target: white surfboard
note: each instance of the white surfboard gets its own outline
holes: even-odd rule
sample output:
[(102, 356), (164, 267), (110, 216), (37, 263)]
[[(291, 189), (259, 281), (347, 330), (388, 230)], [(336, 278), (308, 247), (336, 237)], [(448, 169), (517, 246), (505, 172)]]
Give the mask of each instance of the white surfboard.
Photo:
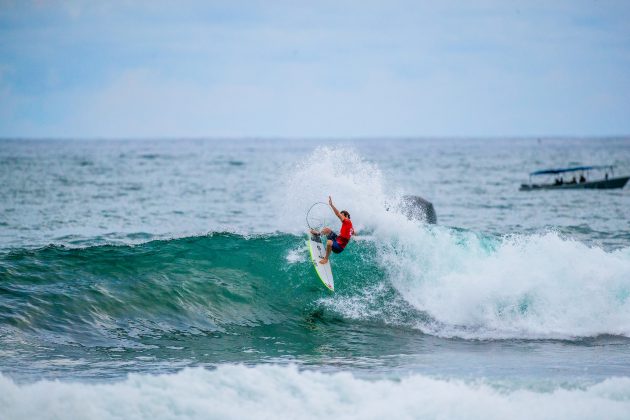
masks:
[(334, 291), (334, 281), (330, 264), (330, 260), (325, 264), (320, 264), (320, 260), (325, 257), (326, 251), (325, 243), (322, 243), (322, 239), (326, 240), (326, 237), (317, 236), (307, 232), (308, 240), (307, 238), (307, 243), (310, 253), (311, 260), (318, 276), (322, 282), (330, 291)]

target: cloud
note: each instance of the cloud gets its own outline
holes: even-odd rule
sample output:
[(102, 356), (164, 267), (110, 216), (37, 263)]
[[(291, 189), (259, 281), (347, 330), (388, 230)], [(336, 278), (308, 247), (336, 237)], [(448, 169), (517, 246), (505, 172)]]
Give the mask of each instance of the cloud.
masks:
[(4, 103), (0, 115), (0, 135), (120, 137), (229, 136), (278, 136), (433, 135), (603, 134), (630, 132), (630, 74), (630, 33), (626, 24), (630, 9), (624, 2), (604, 2), (600, 7), (587, 2), (500, 2), (496, 1), (452, 2), (264, 2), (189, 2), (178, 3), (154, 2), (83, 3), (74, 2), (19, 5), (0, 13), (0, 35), (7, 41), (0, 46), (0, 61), (13, 70), (4, 74), (0, 92)]

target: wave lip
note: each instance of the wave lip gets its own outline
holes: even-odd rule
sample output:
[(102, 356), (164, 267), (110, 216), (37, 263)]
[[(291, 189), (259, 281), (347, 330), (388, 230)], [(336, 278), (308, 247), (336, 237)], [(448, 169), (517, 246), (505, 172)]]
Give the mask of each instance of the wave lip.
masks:
[(92, 384), (74, 382), (41, 381), (20, 386), (0, 374), (0, 404), (6, 417), (17, 420), (35, 418), (45, 419), (64, 418), (71, 412), (83, 418), (97, 419), (148, 418), (157, 420), (176, 418), (195, 419), (216, 418), (222, 419), (287, 417), (300, 419), (335, 418), (376, 419), (380, 418), (427, 419), (471, 418), (496, 419), (564, 419), (625, 419), (630, 411), (630, 378), (612, 378), (591, 386), (569, 388), (557, 387), (549, 391), (541, 391), (525, 388), (505, 389), (482, 381), (470, 382), (432, 378), (415, 374), (399, 380), (382, 379), (374, 380), (359, 379), (348, 373), (327, 374), (309, 371), (300, 371), (294, 366), (263, 365), (249, 368), (239, 365), (223, 365), (213, 371), (200, 368), (185, 369), (175, 374), (149, 375), (133, 374), (121, 382)]

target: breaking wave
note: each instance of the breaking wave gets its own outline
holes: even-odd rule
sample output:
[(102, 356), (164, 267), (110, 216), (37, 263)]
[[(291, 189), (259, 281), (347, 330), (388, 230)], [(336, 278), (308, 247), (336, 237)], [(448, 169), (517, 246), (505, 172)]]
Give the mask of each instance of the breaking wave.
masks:
[(567, 388), (558, 387), (542, 390), (527, 388), (504, 388), (480, 381), (442, 380), (420, 375), (411, 375), (396, 381), (387, 379), (369, 380), (357, 378), (349, 373), (328, 374), (298, 370), (292, 366), (283, 367), (270, 365), (250, 368), (239, 365), (223, 365), (215, 370), (185, 369), (175, 374), (147, 375), (133, 374), (121, 382), (94, 384), (48, 381), (19, 385), (0, 374), (0, 403), (7, 418), (19, 420), (32, 418), (51, 419), (67, 417), (69, 413), (92, 419), (147, 418), (156, 419), (179, 418), (193, 419), (218, 418), (268, 418), (289, 417), (299, 419), (322, 418), (404, 418), (447, 419), (451, 418), (516, 419), (556, 419), (560, 418), (583, 419), (625, 419), (630, 409), (630, 378), (615, 378), (587, 386)]

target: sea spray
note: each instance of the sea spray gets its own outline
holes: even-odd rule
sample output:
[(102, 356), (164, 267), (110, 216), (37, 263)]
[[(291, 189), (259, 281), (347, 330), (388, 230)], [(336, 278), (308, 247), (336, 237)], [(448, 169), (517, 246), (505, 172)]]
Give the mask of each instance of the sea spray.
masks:
[[(327, 202), (330, 195), (339, 210), (345, 209), (350, 212), (357, 235), (365, 234), (373, 229), (387, 214), (387, 202), (396, 201), (401, 191), (397, 191), (387, 183), (385, 178), (378, 166), (362, 158), (355, 150), (343, 147), (320, 147), (294, 166), (287, 174), (282, 193), (283, 200), (278, 212), (282, 214), (283, 230), (301, 232), (305, 227), (305, 213), (314, 202)], [(333, 217), (333, 229), (338, 229), (338, 221)]]
[(298, 214), (300, 208), (331, 193), (337, 204), (350, 209), (357, 232), (356, 240), (349, 246), (356, 245), (363, 232), (375, 251), (364, 255), (354, 277), (366, 267), (377, 265), (382, 278), (376, 278), (361, 287), (356, 279), (352, 283), (357, 291), (353, 295), (325, 299), (325, 305), (353, 319), (379, 319), (398, 325), (400, 319), (410, 319), (395, 313), (407, 314), (411, 305), (419, 315), (413, 325), (425, 332), (442, 336), (484, 339), (523, 338), (561, 338), (586, 337), (608, 334), (630, 336), (630, 247), (608, 252), (595, 245), (589, 246), (553, 232), (499, 236), (457, 228), (430, 225), (408, 219), (395, 210), (404, 190), (388, 188), (383, 172), (375, 164), (364, 159), (352, 149), (324, 147), (318, 149), (296, 166), (287, 184), (292, 192), (290, 199), (294, 202), (293, 213)]

